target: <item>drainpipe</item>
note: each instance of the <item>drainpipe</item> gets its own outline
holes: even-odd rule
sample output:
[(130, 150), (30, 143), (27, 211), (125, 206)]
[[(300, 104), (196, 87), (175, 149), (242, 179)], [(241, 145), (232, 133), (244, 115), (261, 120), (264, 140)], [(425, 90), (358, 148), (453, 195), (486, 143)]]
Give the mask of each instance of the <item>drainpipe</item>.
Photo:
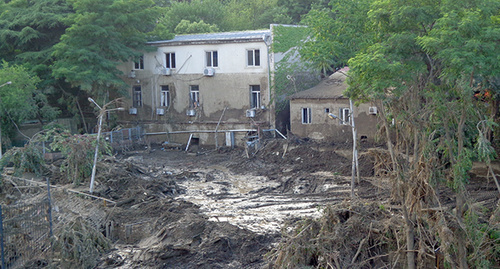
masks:
[[(268, 98), (269, 106), (275, 107), (272, 105), (271, 98), (271, 89), (272, 87), (271, 82), (272, 82), (271, 77), (271, 73), (270, 52), (270, 46), (272, 42), (273, 25), (272, 24), (270, 28), (272, 33), (268, 36), (264, 35), (263, 38), (265, 44), (266, 44), (267, 53), (268, 81)], [(273, 109), (270, 109), (268, 115), (268, 121), (269, 119), (271, 129), (275, 129), (275, 122), (271, 122), (274, 117), (272, 115)]]

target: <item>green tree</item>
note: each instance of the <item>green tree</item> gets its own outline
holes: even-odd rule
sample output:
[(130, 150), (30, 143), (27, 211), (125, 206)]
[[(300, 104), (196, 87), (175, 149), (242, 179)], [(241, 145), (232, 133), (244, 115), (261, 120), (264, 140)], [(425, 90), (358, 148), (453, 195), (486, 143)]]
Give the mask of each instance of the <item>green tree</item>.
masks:
[(109, 91), (118, 91), (124, 87), (124, 83), (120, 78), (121, 72), (117, 69), (118, 63), (139, 57), (147, 49), (146, 42), (149, 32), (153, 31), (161, 9), (154, 6), (153, 0), (69, 0), (75, 12), (66, 21), (68, 27), (60, 42), (54, 46), (55, 50), (53, 55), (56, 59), (53, 68), (53, 74), (56, 78), (64, 80), (94, 96), (103, 99)]
[(211, 25), (206, 23), (202, 20), (198, 22), (191, 22), (187, 20), (181, 20), (181, 22), (176, 26), (175, 31), (176, 34), (187, 34), (202, 33), (206, 33), (217, 32), (219, 28), (215, 25)]
[[(410, 2), (391, 0), (346, 1), (333, 0), (331, 10), (313, 9), (303, 21), (311, 31), (311, 36), (301, 52), (304, 57), (314, 62), (316, 67), (324, 70), (348, 63), (350, 68), (346, 95), (360, 102), (369, 101), (377, 104), (392, 163), (393, 195), (401, 205), (406, 227), (406, 268), (414, 268), (425, 260), (422, 254), (435, 246), (423, 247), (430, 243), (422, 238), (430, 238), (438, 243), (450, 268), (488, 267), (498, 262), (499, 248), (490, 247), (496, 243), (487, 236), (495, 227), (494, 223), (485, 225), (479, 234), (469, 232), (476, 231), (474, 216), (479, 213), (469, 205), (466, 194), (466, 187), (472, 162), (478, 160), (478, 155), (489, 160), (495, 155), (484, 134), (491, 130), (498, 108), (491, 111), (490, 107), (497, 106), (499, 65), (498, 58), (500, 29), (499, 20), (500, 3), (496, 0), (462, 1), (435, 1), (421, 0)], [(440, 211), (437, 220), (431, 218), (421, 209), (435, 206), (443, 203), (436, 194), (446, 190), (454, 191), (456, 199), (455, 213)], [(394, 118), (394, 125), (388, 124)], [(420, 227), (428, 227), (425, 232)]]
[(271, 23), (289, 23), (290, 21), (284, 13), (285, 11), (282, 7), (278, 7), (277, 0), (231, 0), (226, 3), (226, 15), (223, 20), (222, 25), (229, 30), (248, 30), (268, 28)]
[(374, 33), (366, 19), (366, 15), (370, 8), (371, 0), (352, 1), (346, 0), (332, 0), (330, 4), (332, 8), (313, 9), (303, 17), (302, 23), (308, 26), (310, 38), (304, 44), (300, 51), (302, 57), (310, 62), (325, 75), (329, 72), (347, 65), (348, 60), (353, 57), (359, 51), (368, 45), (372, 42)]
[(17, 126), (22, 122), (29, 119), (39, 119), (43, 122), (45, 120), (52, 120), (58, 115), (58, 111), (47, 104), (46, 97), (42, 92), (37, 89), (37, 84), (41, 81), (38, 77), (32, 74), (24, 67), (17, 65), (9, 65), (5, 60), (0, 68), (0, 94), (0, 121), (1, 133), (8, 135), (5, 137), (12, 137)]
[(225, 15), (225, 8), (223, 3), (218, 0), (192, 0), (194, 1), (178, 2), (172, 2), (162, 17), (159, 24), (167, 31), (173, 33), (182, 20), (186, 20), (192, 22), (198, 22), (203, 21), (208, 24), (216, 26), (223, 31), (228, 30), (222, 25), (220, 25)]
[(329, 0), (278, 0), (277, 5), (284, 8), (284, 12), (289, 19), (290, 19), (290, 23), (297, 24), (302, 20), (303, 15), (307, 14), (311, 9), (315, 8), (319, 9), (328, 7)]

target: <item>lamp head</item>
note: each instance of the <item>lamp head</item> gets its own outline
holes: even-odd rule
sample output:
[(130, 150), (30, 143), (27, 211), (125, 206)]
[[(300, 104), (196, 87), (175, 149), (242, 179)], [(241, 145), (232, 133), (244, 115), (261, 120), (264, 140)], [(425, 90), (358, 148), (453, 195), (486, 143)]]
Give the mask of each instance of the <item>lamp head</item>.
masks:
[(335, 120), (335, 119), (339, 118), (337, 116), (331, 113), (328, 113), (328, 117), (330, 117), (330, 118)]

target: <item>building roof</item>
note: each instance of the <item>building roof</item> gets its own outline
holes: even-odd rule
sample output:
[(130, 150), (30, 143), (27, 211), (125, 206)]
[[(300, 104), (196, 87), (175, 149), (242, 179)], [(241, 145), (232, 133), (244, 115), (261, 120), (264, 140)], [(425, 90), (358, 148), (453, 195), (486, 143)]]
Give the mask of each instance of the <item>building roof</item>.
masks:
[(237, 42), (262, 41), (264, 42), (271, 34), (271, 32), (268, 28), (267, 30), (242, 31), (236, 32), (228, 32), (214, 33), (200, 34), (180, 35), (176, 35), (174, 39), (168, 40), (156, 41), (148, 42), (148, 44), (155, 45), (170, 45), (195, 44), (212, 43)]
[(330, 99), (347, 98), (342, 94), (347, 88), (348, 85), (345, 81), (346, 77), (345, 72), (349, 69), (345, 68), (334, 73), (327, 78), (323, 80), (317, 85), (307, 90), (302, 91), (294, 94), (289, 97), (290, 100), (297, 99)]

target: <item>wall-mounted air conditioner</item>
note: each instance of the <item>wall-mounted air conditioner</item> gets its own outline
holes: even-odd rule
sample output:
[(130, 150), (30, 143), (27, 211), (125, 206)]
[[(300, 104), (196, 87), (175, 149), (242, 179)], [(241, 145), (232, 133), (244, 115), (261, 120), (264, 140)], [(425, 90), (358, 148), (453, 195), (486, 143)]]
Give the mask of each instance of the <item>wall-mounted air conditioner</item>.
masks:
[(206, 67), (208, 68), (205, 68), (203, 72), (204, 76), (208, 76), (210, 77), (214, 76), (215, 72), (214, 68)]
[(165, 113), (165, 109), (163, 108), (157, 108), (156, 110), (156, 114), (159, 115), (164, 115)]
[(189, 109), (186, 111), (186, 115), (189, 116), (195, 116), (196, 114), (196, 110), (194, 109)]
[(135, 78), (136, 76), (135, 72), (133, 69), (130, 73), (129, 71), (128, 78)]
[(377, 107), (369, 107), (369, 114), (372, 115), (376, 115), (377, 113)]
[(129, 114), (134, 115), (138, 114), (137, 113), (137, 108), (130, 108), (129, 110)]
[(255, 117), (255, 113), (256, 114), (254, 109), (248, 109), (250, 110), (246, 110), (246, 117), (252, 118)]
[(169, 68), (161, 68), (160, 71), (160, 75), (169, 76), (171, 75), (171, 69)]

